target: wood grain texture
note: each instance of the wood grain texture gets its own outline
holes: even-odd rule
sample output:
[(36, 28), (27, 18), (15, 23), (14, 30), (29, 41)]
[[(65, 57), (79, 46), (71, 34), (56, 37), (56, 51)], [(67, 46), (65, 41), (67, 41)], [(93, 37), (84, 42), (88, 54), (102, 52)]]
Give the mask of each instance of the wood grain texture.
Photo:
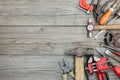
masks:
[(75, 60), (75, 80), (84, 80), (84, 57), (77, 57), (76, 55)]
[[(0, 3), (0, 25), (86, 25), (85, 23), (87, 22), (88, 18), (92, 18), (93, 19), (92, 15), (88, 15), (79, 9), (79, 0), (48, 0), (33, 0), (35, 1), (27, 0), (19, 0), (21, 1), (15, 0), (1, 0)], [(88, 3), (90, 3), (90, 0), (87, 0)], [(103, 4), (106, 1), (102, 1)], [(117, 24), (120, 21), (116, 21)]]
[[(50, 27), (7, 27), (3, 26), (5, 27), (0, 27), (0, 54), (36, 54), (34, 55), (40, 54), (63, 55), (65, 51), (66, 50), (76, 47), (81, 46), (85, 47), (86, 44), (87, 46), (88, 47), (96, 47), (94, 46), (99, 45), (100, 40), (87, 39), (86, 33), (86, 29), (83, 27)], [(50, 53), (51, 51), (52, 53), (52, 54)], [(59, 54), (56, 53), (60, 52), (59, 53)]]
[[(85, 13), (83, 12), (80, 10), (79, 10), (78, 6), (75, 5), (78, 5), (79, 1), (77, 0), (72, 0), (74, 1), (68, 0), (56, 0), (58, 1), (54, 0), (50, 1), (46, 0), (42, 1), (44, 0), (37, 0), (33, 1), (29, 0), (20, 0), (22, 1), (14, 0), (7, 0), (3, 1), (3, 0), (0, 2), (1, 7), (0, 5), (0, 17), (2, 20), (0, 22), (1, 25), (65, 25), (65, 24), (67, 25), (72, 24), (70, 25), (77, 24), (81, 24), (87, 21), (88, 20), (84, 17), (87, 17), (85, 16), (86, 15), (80, 16)], [(83, 20), (81, 23), (80, 17), (84, 18), (83, 19)], [(87, 16), (90, 17), (90, 15)]]
[[(59, 42), (61, 43), (64, 42), (62, 43), (67, 42), (89, 42), (87, 41), (92, 42), (99, 42), (99, 40), (88, 39), (86, 34), (87, 32), (85, 27), (56, 27), (58, 28), (52, 27), (9, 27), (11, 28), (7, 27), (0, 27), (0, 38), (3, 39), (8, 39), (8, 40), (17, 39), (24, 40), (29, 39), (29, 40), (24, 42), (27, 43), (28, 41), (28, 44), (30, 39), (31, 40), (39, 40), (34, 42), (41, 43), (47, 43), (49, 42), (54, 43)], [(19, 41), (16, 41), (16, 43), (18, 42), (19, 44)]]
[[(63, 73), (59, 65), (58, 60), (60, 60), (64, 58), (67, 62), (70, 68), (73, 69), (73, 63), (74, 61), (72, 56), (58, 56), (42, 55), (31, 55), (33, 56), (27, 55), (20, 55), (22, 56), (14, 55), (0, 55), (0, 79), (3, 80), (17, 80), (15, 79), (20, 80), (39, 80), (37, 79), (42, 80), (61, 80), (62, 78), (62, 76), (61, 76)], [(113, 74), (115, 73), (110, 72), (110, 74), (111, 80), (120, 80)], [(70, 80), (72, 80), (71, 78)]]
[(49, 77), (49, 80), (57, 80), (55, 79), (61, 80), (62, 78), (61, 76), (63, 72), (62, 71), (59, 65), (58, 60), (60, 60), (64, 58), (65, 58), (65, 59), (68, 63), (72, 70), (73, 66), (74, 65), (70, 63), (74, 61), (73, 60), (71, 56), (68, 57), (64, 56), (49, 56), (45, 55), (41, 56), (27, 56), (29, 55), (25, 56), (24, 55), (22, 56), (0, 56), (0, 79), (3, 80), (17, 80), (15, 79), (20, 80), (39, 80), (37, 79), (42, 80), (48, 80)]
[(94, 27), (94, 30), (120, 30), (120, 25), (119, 24), (115, 25), (116, 24), (112, 25), (101, 25), (103, 26), (99, 25)]
[[(68, 63), (71, 69), (74, 69), (73, 62), (74, 62), (73, 57), (74, 56), (65, 55), (64, 52), (69, 49), (81, 46), (84, 47), (92, 47), (99, 46), (100, 40), (95, 41), (97, 40), (88, 39), (86, 35), (86, 28), (88, 18), (92, 18), (93, 19), (92, 15), (87, 15), (78, 8), (79, 0), (0, 0), (0, 80), (61, 80), (62, 78), (61, 74), (62, 75), (63, 73), (58, 63), (58, 60), (64, 58)], [(114, 77), (114, 73), (110, 72), (110, 74), (111, 80), (119, 80), (115, 75)], [(114, 23), (119, 24), (119, 20), (118, 20)], [(88, 4), (92, 0), (87, 0)], [(101, 2), (103, 3), (107, 0), (105, 0)], [(69, 80), (73, 80), (70, 78), (69, 76)], [(93, 80), (91, 76), (91, 80)], [(119, 63), (114, 62), (117, 64)]]

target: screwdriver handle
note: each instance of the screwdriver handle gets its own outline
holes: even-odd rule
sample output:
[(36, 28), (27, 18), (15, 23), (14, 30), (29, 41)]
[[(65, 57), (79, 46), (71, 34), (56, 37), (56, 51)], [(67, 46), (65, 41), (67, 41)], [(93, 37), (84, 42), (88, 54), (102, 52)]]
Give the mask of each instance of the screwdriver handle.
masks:
[(113, 11), (113, 8), (110, 8), (100, 19), (100, 20), (99, 24), (102, 25), (106, 24)]
[(113, 52), (112, 53), (120, 57), (120, 53), (115, 51)]
[(114, 10), (118, 5), (116, 2), (114, 2), (110, 9), (100, 18), (99, 24), (102, 25), (106, 24), (109, 18), (113, 12)]
[(116, 64), (113, 68), (114, 73), (119, 77), (120, 77), (120, 69)]

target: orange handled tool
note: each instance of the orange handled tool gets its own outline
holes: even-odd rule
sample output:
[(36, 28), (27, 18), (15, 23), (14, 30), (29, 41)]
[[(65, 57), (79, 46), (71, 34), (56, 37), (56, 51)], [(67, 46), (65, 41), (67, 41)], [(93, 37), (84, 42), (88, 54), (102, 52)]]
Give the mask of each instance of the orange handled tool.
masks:
[(117, 6), (118, 5), (114, 3), (112, 7), (100, 18), (99, 24), (102, 25), (106, 24), (109, 18), (113, 12), (114, 10)]
[(113, 10), (111, 9), (112, 10), (108, 10), (100, 19), (100, 24), (102, 25), (106, 24), (107, 21), (111, 14), (112, 14)]

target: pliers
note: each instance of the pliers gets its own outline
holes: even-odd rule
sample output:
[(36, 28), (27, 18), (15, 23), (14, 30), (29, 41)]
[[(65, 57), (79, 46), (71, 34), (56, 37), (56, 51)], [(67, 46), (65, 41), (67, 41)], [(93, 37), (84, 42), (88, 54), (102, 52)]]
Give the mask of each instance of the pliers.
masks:
[(68, 75), (72, 77), (73, 79), (75, 77), (74, 74), (73, 70), (70, 69), (64, 59), (61, 61), (59, 61), (60, 66), (63, 71), (62, 80), (68, 80)]

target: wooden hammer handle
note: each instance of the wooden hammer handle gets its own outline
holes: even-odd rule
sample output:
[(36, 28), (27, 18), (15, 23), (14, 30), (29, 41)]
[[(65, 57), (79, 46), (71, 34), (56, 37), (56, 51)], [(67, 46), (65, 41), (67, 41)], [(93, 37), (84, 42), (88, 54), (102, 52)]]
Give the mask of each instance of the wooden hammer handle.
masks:
[(84, 80), (84, 57), (79, 57), (75, 56), (75, 80)]
[(94, 30), (120, 30), (120, 24), (117, 24), (113, 25), (96, 25), (94, 28)]

